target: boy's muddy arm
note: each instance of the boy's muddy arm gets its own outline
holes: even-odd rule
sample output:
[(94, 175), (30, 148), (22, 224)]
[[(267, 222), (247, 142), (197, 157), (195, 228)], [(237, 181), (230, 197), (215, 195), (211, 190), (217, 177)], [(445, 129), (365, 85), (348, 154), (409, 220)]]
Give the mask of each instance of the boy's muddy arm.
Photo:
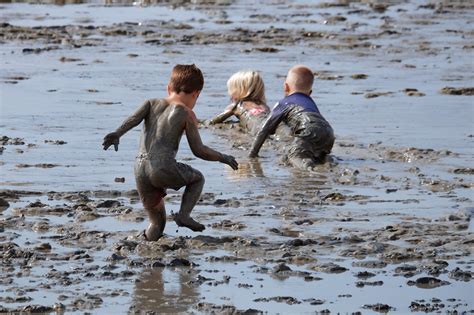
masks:
[(278, 104), (273, 110), (271, 115), (267, 118), (257, 135), (252, 145), (249, 155), (249, 157), (253, 158), (258, 157), (259, 150), (269, 135), (273, 134), (285, 115), (287, 114), (287, 110), (282, 106)]
[(218, 161), (225, 164), (229, 165), (232, 169), (237, 170), (238, 168), (238, 164), (233, 156), (223, 154), (208, 147), (203, 144), (195, 122), (192, 118), (188, 118), (186, 122), (186, 136), (191, 150), (196, 157), (206, 160), (211, 161)]
[(250, 150), (249, 157), (253, 158), (258, 157), (258, 154), (261, 147), (265, 141), (268, 135), (263, 129), (261, 130), (260, 130), (255, 140), (252, 145), (251, 149)]
[(127, 118), (117, 130), (111, 133), (107, 134), (104, 138), (103, 146), (106, 151), (113, 143), (115, 151), (118, 151), (119, 138), (128, 131), (139, 124), (145, 117), (148, 113), (150, 108), (150, 102), (146, 101), (133, 115)]
[(271, 119), (273, 117), (269, 117), (265, 122), (262, 127), (261, 129), (258, 133), (254, 141), (250, 150), (249, 157), (253, 158), (257, 157), (261, 147), (269, 135), (273, 134), (275, 130), (279, 123), (279, 121), (275, 121)]

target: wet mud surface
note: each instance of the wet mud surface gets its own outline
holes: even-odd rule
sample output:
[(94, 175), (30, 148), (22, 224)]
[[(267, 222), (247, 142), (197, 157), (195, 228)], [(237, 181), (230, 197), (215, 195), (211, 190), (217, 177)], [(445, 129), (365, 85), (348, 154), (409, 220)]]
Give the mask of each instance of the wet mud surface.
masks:
[[(472, 132), (474, 72), (472, 68), (474, 8), (469, 1), (448, 2), (438, 1), (284, 2), (268, 2), (259, 10), (250, 9), (245, 1), (175, 2), (136, 6), (84, 4), (68, 6), (16, 4), (0, 4), (1, 89), (0, 182), (0, 312), (51, 313), (216, 313), (220, 314), (299, 313), (461, 313), (474, 311), (473, 291), (473, 179)], [(291, 169), (285, 162), (285, 138), (275, 137), (263, 146), (260, 160), (246, 158), (252, 139), (233, 122), (200, 128), (204, 143), (237, 157), (241, 167), (236, 173), (220, 164), (196, 160), (184, 142), (178, 158), (202, 171), (207, 181), (193, 216), (207, 227), (201, 234), (177, 227), (170, 215), (178, 210), (182, 192), (168, 191), (166, 236), (156, 242), (147, 242), (142, 236), (148, 220), (134, 187), (133, 166), (139, 135), (136, 129), (122, 139), (119, 153), (101, 151), (102, 136), (111, 131), (146, 98), (163, 96), (172, 64), (196, 62), (203, 70), (207, 81), (195, 111), (200, 119), (209, 119), (228, 104), (225, 82), (232, 73), (243, 68), (255, 68), (263, 73), (269, 102), (279, 100), (284, 76), (291, 65), (304, 62), (315, 71), (314, 95), (319, 108), (335, 129), (337, 140), (330, 160), (311, 173)]]

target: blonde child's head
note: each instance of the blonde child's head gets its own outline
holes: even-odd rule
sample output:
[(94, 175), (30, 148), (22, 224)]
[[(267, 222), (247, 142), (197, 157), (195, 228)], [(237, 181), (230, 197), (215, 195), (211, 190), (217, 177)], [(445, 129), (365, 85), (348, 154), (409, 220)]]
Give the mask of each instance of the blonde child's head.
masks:
[(261, 77), (258, 72), (250, 70), (244, 70), (236, 73), (231, 76), (227, 82), (228, 92), (231, 97), (233, 101), (250, 101), (254, 102), (258, 104), (266, 104), (265, 93), (265, 89), (263, 81)]

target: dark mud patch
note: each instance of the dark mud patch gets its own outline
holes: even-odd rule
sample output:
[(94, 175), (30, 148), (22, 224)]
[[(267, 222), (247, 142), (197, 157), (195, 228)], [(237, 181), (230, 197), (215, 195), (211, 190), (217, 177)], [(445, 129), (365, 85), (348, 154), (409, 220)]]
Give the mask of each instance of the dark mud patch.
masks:
[(280, 303), (285, 303), (290, 305), (297, 304), (301, 304), (301, 301), (293, 297), (289, 296), (275, 296), (277, 297), (263, 298), (259, 298), (252, 300), (255, 302), (268, 302), (272, 301)]
[(242, 223), (229, 220), (223, 220), (223, 221), (216, 223), (211, 224), (211, 227), (218, 229), (231, 230), (232, 231), (238, 230), (242, 230), (246, 228), (246, 225)]
[(429, 149), (415, 148), (411, 147), (413, 148), (409, 148), (394, 150), (388, 149), (382, 151), (382, 155), (388, 160), (394, 160), (406, 162), (410, 163), (416, 161), (424, 161), (428, 162), (438, 160), (438, 159), (450, 156), (457, 156), (457, 154), (451, 151), (447, 150), (439, 150)]
[(0, 198), (0, 211), (3, 211), (9, 208), (10, 205), (8, 201), (3, 198)]
[(342, 266), (338, 265), (334, 263), (325, 263), (327, 264), (323, 264), (317, 265), (310, 267), (310, 269), (326, 273), (334, 274), (343, 273), (350, 270)]
[(53, 168), (61, 166), (62, 165), (57, 164), (47, 163), (41, 163), (37, 164), (17, 164), (16, 167), (19, 168), (33, 168), (31, 167), (38, 168)]
[(364, 97), (369, 99), (376, 98), (383, 96), (390, 96), (394, 94), (393, 92), (369, 92), (364, 95)]
[(44, 140), (44, 143), (48, 144), (57, 145), (63, 145), (67, 144), (67, 142), (63, 140)]
[(22, 52), (24, 54), (38, 54), (55, 50), (59, 50), (61, 48), (58, 46), (46, 46), (48, 47), (24, 48), (23, 47)]
[(25, 142), (23, 138), (11, 138), (7, 136), (1, 136), (0, 139), (0, 144), (3, 145), (25, 145)]
[(416, 281), (409, 281), (406, 283), (410, 286), (414, 285), (419, 288), (424, 289), (431, 289), (436, 288), (442, 286), (449, 285), (450, 283), (446, 281), (441, 280), (437, 278), (431, 277), (423, 277), (416, 279)]
[(402, 91), (408, 96), (412, 96), (419, 97), (425, 96), (425, 93), (423, 93), (414, 88), (407, 88)]
[(5, 77), (3, 82), (7, 84), (16, 84), (20, 81), (28, 80), (29, 78), (30, 77), (20, 76), (8, 76), (10, 77)]
[(457, 168), (451, 171), (455, 174), (459, 174), (474, 175), (474, 168)]
[(62, 56), (59, 60), (59, 61), (64, 63), (71, 62), (78, 62), (83, 60), (79, 58), (75, 58)]
[(474, 95), (474, 87), (464, 87), (460, 88), (450, 87), (445, 87), (440, 90), (440, 93), (444, 94), (453, 95)]
[(443, 310), (446, 306), (440, 299), (433, 298), (430, 302), (423, 300), (412, 301), (409, 307), (412, 312), (418, 312), (431, 313), (435, 312), (438, 313)]
[(449, 278), (460, 281), (464, 281), (466, 282), (471, 281), (473, 277), (473, 273), (470, 271), (464, 271), (457, 267), (453, 270), (449, 272)]
[(23, 314), (23, 313), (32, 314), (45, 314), (55, 312), (63, 312), (65, 309), (64, 305), (60, 303), (58, 303), (52, 306), (32, 305), (28, 305), (23, 307), (15, 308), (6, 308), (2, 306), (0, 306), (0, 313), (10, 314), (10, 313), (14, 314), (18, 313)]
[(368, 309), (381, 313), (387, 313), (391, 311), (393, 311), (397, 310), (393, 307), (387, 304), (383, 304), (379, 303), (377, 304), (367, 304), (363, 306), (363, 308)]
[(351, 78), (356, 80), (360, 80), (367, 79), (368, 77), (368, 75), (366, 74), (354, 74), (350, 76), (352, 77)]

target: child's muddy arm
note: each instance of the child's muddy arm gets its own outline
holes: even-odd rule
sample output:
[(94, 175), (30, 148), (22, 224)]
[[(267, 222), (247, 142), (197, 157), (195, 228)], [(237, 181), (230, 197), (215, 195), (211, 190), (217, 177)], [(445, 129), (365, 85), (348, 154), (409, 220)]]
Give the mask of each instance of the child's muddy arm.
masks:
[(119, 139), (121, 136), (134, 127), (141, 123), (141, 121), (145, 118), (148, 113), (150, 109), (150, 101), (147, 100), (136, 112), (125, 120), (120, 127), (115, 130), (114, 132), (107, 134), (104, 138), (103, 146), (105, 151), (113, 144), (116, 152), (118, 151)]
[(237, 105), (238, 104), (234, 103), (226, 107), (225, 111), (216, 116), (208, 122), (210, 123), (208, 124), (215, 124), (224, 122), (227, 119), (233, 115), (234, 115), (234, 111)]
[(119, 128), (115, 131), (119, 136), (120, 137), (134, 127), (141, 123), (141, 122), (146, 116), (149, 112), (150, 108), (150, 101), (148, 100), (140, 107), (139, 107), (137, 111), (125, 120)]
[(233, 111), (225, 111), (220, 114), (216, 116), (209, 121), (209, 124), (214, 124), (221, 123), (223, 122), (234, 114)]
[(252, 146), (250, 150), (249, 157), (253, 158), (257, 157), (261, 147), (265, 141), (269, 134), (262, 128), (259, 132), (255, 140), (252, 145)]
[(203, 144), (195, 122), (191, 117), (186, 121), (186, 125), (185, 129), (186, 131), (186, 136), (191, 150), (195, 156), (204, 160), (213, 161), (218, 161), (222, 163), (226, 164), (233, 168), (234, 170), (238, 169), (238, 164), (232, 156), (223, 154), (210, 148)]
[(281, 121), (282, 121), (283, 117), (280, 113), (274, 110), (264, 123), (261, 129), (258, 133), (254, 141), (250, 150), (249, 157), (253, 158), (257, 157), (261, 147), (269, 135), (273, 134)]

